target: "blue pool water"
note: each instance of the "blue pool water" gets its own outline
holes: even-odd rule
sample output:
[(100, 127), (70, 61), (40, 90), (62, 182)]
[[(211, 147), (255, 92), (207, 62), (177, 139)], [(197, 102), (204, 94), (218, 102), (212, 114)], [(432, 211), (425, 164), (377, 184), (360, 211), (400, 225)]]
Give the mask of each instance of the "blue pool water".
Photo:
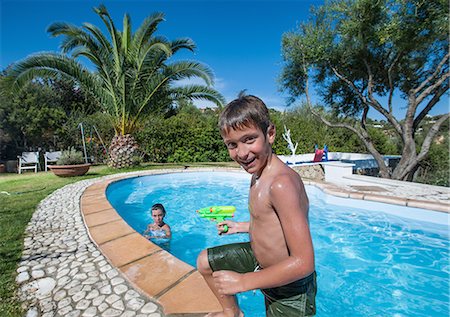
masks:
[[(333, 197), (325, 194), (315, 187), (307, 187), (310, 203), (310, 225), (314, 244), (318, 277), (317, 316), (392, 316), (396, 317), (411, 316), (449, 316), (449, 282), (450, 276), (448, 215), (441, 213), (378, 203), (367, 202)], [(142, 233), (151, 221), (150, 206), (158, 202), (163, 203), (167, 211), (166, 222), (172, 227), (173, 237), (169, 245), (162, 245), (172, 254), (193, 266), (200, 251), (208, 247), (238, 241), (248, 241), (248, 235), (218, 236), (214, 223), (200, 218), (194, 210), (213, 205), (234, 205), (237, 209), (234, 221), (245, 221), (249, 219), (247, 204), (250, 177), (243, 173), (207, 172), (166, 174), (140, 177), (123, 180), (109, 185), (107, 192), (108, 199), (121, 216), (138, 232)], [(259, 291), (240, 294), (238, 299), (247, 317), (264, 317), (263, 297)], [(409, 219), (399, 215), (406, 213), (429, 221)]]

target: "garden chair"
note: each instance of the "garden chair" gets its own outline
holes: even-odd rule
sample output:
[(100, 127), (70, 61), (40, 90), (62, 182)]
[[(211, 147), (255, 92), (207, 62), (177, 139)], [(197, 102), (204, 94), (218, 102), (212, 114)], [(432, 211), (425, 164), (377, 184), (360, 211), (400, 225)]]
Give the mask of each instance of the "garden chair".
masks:
[(62, 153), (61, 151), (57, 151), (53, 152), (45, 152), (44, 158), (45, 164), (45, 171), (48, 171), (48, 166), (53, 164), (49, 164), (51, 163), (56, 163), (60, 157)]
[(22, 170), (33, 169), (35, 170), (35, 173), (37, 173), (39, 162), (39, 152), (22, 152), (22, 156), (18, 156), (19, 161), (18, 166), (18, 173), (21, 174)]
[(323, 149), (319, 149), (317, 145), (315, 145), (315, 153), (313, 161), (314, 162), (328, 161), (328, 149), (327, 144), (326, 146), (325, 144)]

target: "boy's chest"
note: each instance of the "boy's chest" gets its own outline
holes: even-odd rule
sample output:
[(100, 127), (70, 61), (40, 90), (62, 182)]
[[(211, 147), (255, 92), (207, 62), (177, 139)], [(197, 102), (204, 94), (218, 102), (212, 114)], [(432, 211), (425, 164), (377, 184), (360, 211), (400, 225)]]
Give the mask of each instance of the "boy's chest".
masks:
[(249, 194), (249, 210), (251, 215), (253, 219), (257, 219), (263, 217), (268, 214), (273, 214), (273, 210), (270, 203), (269, 192), (265, 187), (259, 186), (260, 187), (251, 188)]

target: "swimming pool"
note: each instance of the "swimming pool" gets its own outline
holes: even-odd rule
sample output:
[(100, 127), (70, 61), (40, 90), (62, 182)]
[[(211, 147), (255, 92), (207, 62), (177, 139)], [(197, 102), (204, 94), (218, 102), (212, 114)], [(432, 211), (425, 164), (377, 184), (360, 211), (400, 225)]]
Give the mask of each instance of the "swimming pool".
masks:
[[(314, 187), (306, 187), (311, 202), (310, 221), (316, 256), (316, 267), (318, 274), (317, 316), (447, 316), (449, 312), (449, 258), (448, 215), (424, 210), (341, 198), (326, 195)], [(164, 204), (168, 212), (166, 220), (172, 227), (173, 237), (168, 249), (173, 255), (194, 266), (198, 253), (206, 247), (232, 242), (249, 240), (247, 235), (217, 236), (214, 223), (202, 219), (195, 213), (196, 209), (212, 205), (233, 205), (237, 207), (235, 221), (248, 221), (247, 196), (250, 177), (245, 173), (205, 172), (189, 172), (147, 176), (128, 179), (111, 184), (107, 191), (107, 198), (120, 215), (138, 232), (142, 232), (151, 220), (149, 209), (152, 204), (159, 202)], [(238, 298), (247, 316), (258, 317), (263, 315), (264, 307), (261, 293), (246, 292)], [(400, 216), (406, 212), (415, 219), (410, 219)]]

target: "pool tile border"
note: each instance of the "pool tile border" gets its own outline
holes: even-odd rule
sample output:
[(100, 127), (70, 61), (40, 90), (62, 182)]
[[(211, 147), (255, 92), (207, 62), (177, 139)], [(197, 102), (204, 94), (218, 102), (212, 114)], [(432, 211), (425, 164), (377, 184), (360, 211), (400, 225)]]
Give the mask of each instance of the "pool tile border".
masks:
[[(186, 170), (161, 170), (121, 176), (95, 183), (86, 188), (80, 199), (81, 212), (91, 239), (102, 253), (122, 274), (135, 288), (160, 304), (166, 315), (175, 316), (202, 316), (207, 313), (221, 311), (220, 305), (202, 277), (193, 267), (176, 258), (135, 231), (126, 223), (108, 202), (106, 196), (107, 187), (114, 182), (129, 178), (151, 175), (185, 172)], [(198, 171), (223, 171), (231, 170), (227, 168), (213, 169), (190, 169), (189, 172)], [(101, 220), (104, 214), (108, 219)]]
[[(112, 183), (123, 179), (151, 175), (197, 171), (206, 172), (223, 171), (244, 172), (239, 168), (190, 168), (182, 170), (177, 169), (165, 170), (157, 170), (129, 174), (98, 182), (86, 188), (81, 197), (80, 201), (81, 213), (91, 239), (111, 264), (118, 268), (131, 284), (138, 290), (155, 300), (163, 307), (165, 314), (176, 316), (200, 316), (207, 313), (221, 310), (219, 303), (199, 273), (191, 266), (183, 262), (143, 237), (127, 224), (107, 201), (106, 194), (107, 187)], [(397, 205), (427, 209), (450, 213), (450, 204), (392, 196), (354, 191), (350, 191), (337, 185), (313, 180), (304, 179), (305, 184), (317, 187), (327, 194), (340, 197), (387, 203)]]

